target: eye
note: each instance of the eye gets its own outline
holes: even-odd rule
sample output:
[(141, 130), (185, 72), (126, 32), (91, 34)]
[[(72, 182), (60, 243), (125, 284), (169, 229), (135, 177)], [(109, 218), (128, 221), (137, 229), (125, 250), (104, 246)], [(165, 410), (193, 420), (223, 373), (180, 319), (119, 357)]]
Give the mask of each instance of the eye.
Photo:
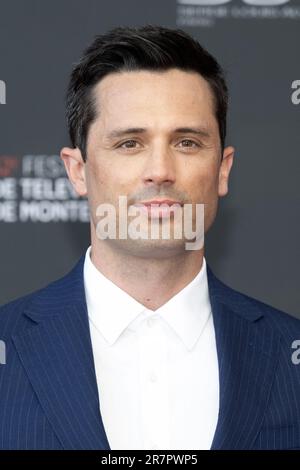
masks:
[[(201, 147), (199, 146), (201, 145), (196, 142), (190, 139), (184, 139), (179, 143), (184, 143), (186, 144), (182, 146), (185, 148), (194, 148)], [(189, 145), (186, 145), (187, 144)]]
[(135, 140), (133, 139), (129, 139), (131, 140), (128, 140), (118, 145), (117, 148), (132, 149), (136, 148), (135, 144), (139, 143)]

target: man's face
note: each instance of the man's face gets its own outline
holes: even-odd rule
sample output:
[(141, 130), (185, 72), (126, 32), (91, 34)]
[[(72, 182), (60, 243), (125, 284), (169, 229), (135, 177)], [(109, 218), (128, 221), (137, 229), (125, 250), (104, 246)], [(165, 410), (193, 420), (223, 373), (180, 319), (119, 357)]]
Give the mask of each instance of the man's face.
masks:
[[(97, 224), (96, 208), (103, 203), (112, 203), (117, 209), (120, 195), (127, 196), (129, 205), (156, 199), (170, 199), (185, 203), (204, 203), (205, 232), (209, 228), (216, 216), (218, 197), (227, 194), (227, 182), (233, 158), (233, 147), (227, 147), (224, 151), (224, 157), (221, 164), (222, 156), (218, 125), (214, 112), (213, 96), (208, 83), (198, 74), (177, 69), (164, 72), (139, 71), (110, 74), (100, 81), (94, 89), (98, 114), (96, 119), (90, 126), (87, 144), (87, 163), (83, 164), (75, 149), (62, 152), (70, 178), (80, 195), (87, 194), (91, 212), (92, 238)], [(163, 247), (182, 251), (182, 241), (174, 240), (141, 240), (113, 241), (134, 254), (145, 253), (151, 248), (152, 254)], [(77, 162), (76, 170), (72, 171), (72, 165), (68, 165), (66, 155), (73, 156)]]

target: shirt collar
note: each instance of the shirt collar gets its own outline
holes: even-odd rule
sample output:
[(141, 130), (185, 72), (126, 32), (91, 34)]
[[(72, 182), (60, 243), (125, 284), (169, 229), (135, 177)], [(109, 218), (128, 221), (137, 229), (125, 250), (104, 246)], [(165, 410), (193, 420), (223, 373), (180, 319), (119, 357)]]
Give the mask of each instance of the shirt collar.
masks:
[(147, 308), (128, 294), (100, 272), (92, 262), (90, 257), (91, 245), (86, 252), (84, 267), (84, 283), (89, 319), (109, 344), (112, 346), (127, 326), (132, 330), (136, 329), (141, 321), (148, 317), (160, 316), (175, 332), (189, 350), (193, 348), (204, 329), (211, 314), (207, 277), (206, 261), (204, 256), (201, 269), (192, 281), (157, 310), (153, 311)]

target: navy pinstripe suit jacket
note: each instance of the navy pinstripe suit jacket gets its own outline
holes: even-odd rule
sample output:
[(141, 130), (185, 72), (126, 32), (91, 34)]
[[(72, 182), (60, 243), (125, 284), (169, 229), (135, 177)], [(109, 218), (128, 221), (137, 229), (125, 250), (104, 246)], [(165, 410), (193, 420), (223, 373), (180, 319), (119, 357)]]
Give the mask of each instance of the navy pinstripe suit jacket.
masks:
[[(94, 367), (83, 281), (84, 254), (69, 274), (38, 291), (9, 303), (0, 308), (0, 339), (6, 343), (6, 364), (0, 364), (0, 449), (110, 449), (99, 409), (99, 399)], [(291, 347), (293, 341), (300, 338), (300, 321), (268, 305), (230, 288), (217, 279), (207, 264), (209, 290), (216, 335), (220, 377), (220, 407), (217, 427), (211, 449), (283, 449), (300, 448), (300, 365), (295, 365), (291, 358), (293, 351)]]

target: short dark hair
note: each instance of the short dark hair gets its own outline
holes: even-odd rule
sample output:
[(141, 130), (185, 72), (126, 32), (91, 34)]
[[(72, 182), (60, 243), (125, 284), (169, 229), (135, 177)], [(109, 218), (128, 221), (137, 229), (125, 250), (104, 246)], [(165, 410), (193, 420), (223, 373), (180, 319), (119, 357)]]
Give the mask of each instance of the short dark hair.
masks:
[(86, 161), (86, 149), (89, 126), (97, 118), (97, 113), (93, 91), (94, 86), (107, 75), (114, 72), (147, 70), (152, 71), (165, 71), (172, 68), (176, 68), (186, 71), (198, 72), (209, 84), (212, 91), (222, 150), (224, 149), (226, 133), (226, 120), (228, 101), (228, 91), (222, 68), (213, 56), (209, 53), (194, 39), (182, 30), (147, 24), (141, 27), (117, 27), (102, 35), (97, 35), (91, 44), (87, 47), (79, 61), (73, 67), (66, 95), (66, 115), (69, 134), (72, 146), (80, 148), (84, 161)]

